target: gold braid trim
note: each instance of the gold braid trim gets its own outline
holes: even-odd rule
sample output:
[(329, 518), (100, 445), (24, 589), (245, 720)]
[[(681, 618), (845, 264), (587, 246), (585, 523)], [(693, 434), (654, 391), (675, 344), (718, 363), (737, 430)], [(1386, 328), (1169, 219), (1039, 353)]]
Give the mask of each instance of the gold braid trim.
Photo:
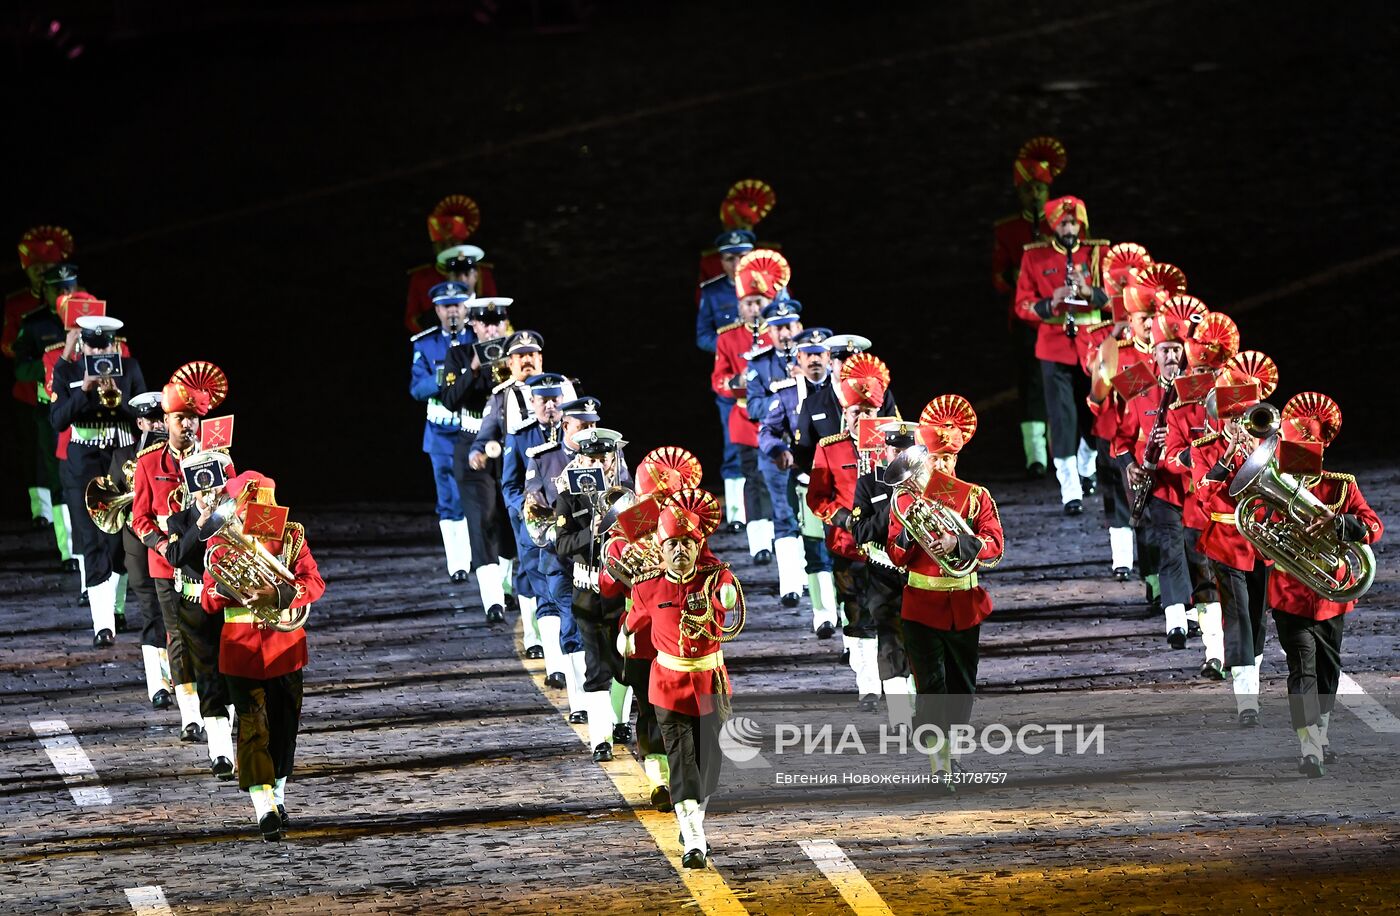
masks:
[[(696, 571), (710, 571), (700, 591), (704, 598), (704, 613), (692, 614), (687, 606), (680, 608), (679, 630), (681, 638), (691, 640), (712, 639), (721, 643), (730, 641), (737, 637), (742, 631), (746, 621), (746, 604), (741, 584), (736, 577), (731, 577), (736, 596), (734, 608), (738, 610), (737, 620), (728, 627), (719, 624), (716, 618), (714, 603), (719, 578), (728, 566), (722, 563), (705, 567)], [(711, 623), (718, 630), (719, 636), (712, 635), (710, 627)]]
[[(978, 486), (974, 495), (979, 496), (985, 494), (999, 526), (1001, 522), (998, 509), (994, 499), (986, 489)], [(1003, 543), (1002, 552), (994, 560), (988, 561), (979, 561), (980, 568), (989, 569), (993, 569), (1004, 559), (1005, 553), (1004, 543), (1005, 531), (1003, 527)]]
[(1199, 448), (1221, 438), (1221, 434), (1217, 432), (1213, 432), (1192, 441), (1190, 444), (1192, 448)]
[(834, 444), (843, 440), (843, 439), (850, 438), (848, 432), (844, 431), (825, 437), (819, 441), (818, 446), (824, 446)]

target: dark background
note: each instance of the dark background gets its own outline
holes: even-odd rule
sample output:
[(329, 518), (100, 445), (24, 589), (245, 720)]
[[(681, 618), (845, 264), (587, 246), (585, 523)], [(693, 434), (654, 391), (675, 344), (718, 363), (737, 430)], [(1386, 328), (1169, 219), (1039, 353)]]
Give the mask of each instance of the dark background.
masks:
[[(422, 407), (408, 397), (409, 343), (401, 322), (406, 270), (430, 258), (425, 215), (448, 192), (474, 196), (484, 215), (478, 235), (520, 326), (545, 333), (547, 368), (577, 374), (639, 454), (658, 443), (685, 444), (717, 471), (719, 431), (707, 389), (709, 358), (693, 347), (695, 257), (719, 229), (717, 205), (732, 180), (758, 176), (775, 186), (779, 204), (760, 234), (783, 243), (809, 323), (866, 334), (889, 364), (906, 415), (940, 392), (963, 392), (981, 406), (982, 430), (964, 460), (970, 478), (1016, 472), (1021, 458), (1002, 299), (990, 290), (990, 224), (1015, 209), (1009, 168), (1021, 141), (1045, 132), (1064, 140), (1071, 161), (1052, 191), (1085, 197), (1094, 236), (1137, 241), (1186, 271), (1193, 294), (1238, 318), (1246, 347), (1265, 350), (1281, 364), (1281, 399), (1310, 388), (1336, 396), (1347, 418), (1332, 464), (1394, 456), (1391, 364), (1399, 354), (1393, 278), (1400, 263), (1394, 49), (1400, 34), (1385, 2), (1320, 5), (1211, 2), (884, 4), (637, 2), (545, 3), (480, 0), (465, 3), (13, 4), (3, 12), (10, 93), (3, 237), (15, 240), (30, 224), (57, 223), (73, 231), (84, 286), (110, 301), (153, 385), (186, 359), (212, 359), (230, 374), (238, 464), (276, 475), (282, 503), (430, 499), (431, 479), (421, 446)], [(3, 515), (24, 513), (23, 489), (0, 487)], [(23, 285), (16, 261), (6, 259), (7, 290)], [(5, 448), (0, 475), (12, 480), (18, 456)]]

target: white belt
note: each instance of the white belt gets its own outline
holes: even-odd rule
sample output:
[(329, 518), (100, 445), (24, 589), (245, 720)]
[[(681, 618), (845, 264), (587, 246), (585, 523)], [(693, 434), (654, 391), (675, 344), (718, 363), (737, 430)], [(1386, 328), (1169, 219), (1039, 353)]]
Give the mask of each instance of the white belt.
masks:
[(471, 413), (465, 410), (461, 410), (458, 414), (458, 419), (461, 429), (467, 432), (473, 433), (477, 433), (481, 430), (483, 419), (481, 416)]
[(904, 572), (905, 570), (894, 563), (883, 548), (872, 542), (860, 546), (868, 562), (897, 571)]
[(430, 399), (426, 406), (426, 421), (436, 426), (457, 429), (460, 425), (458, 414), (445, 408), (437, 399)]
[(598, 592), (600, 588), (598, 579), (599, 571), (597, 567), (591, 567), (579, 562), (575, 562), (573, 568), (573, 586), (577, 589)]

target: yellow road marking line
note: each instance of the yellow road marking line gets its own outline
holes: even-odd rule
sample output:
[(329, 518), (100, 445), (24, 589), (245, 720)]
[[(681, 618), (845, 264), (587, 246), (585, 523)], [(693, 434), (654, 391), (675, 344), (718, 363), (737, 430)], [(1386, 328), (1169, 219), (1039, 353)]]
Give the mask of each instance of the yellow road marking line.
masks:
[[(714, 865), (701, 869), (686, 869), (681, 863), (682, 850), (677, 840), (680, 827), (673, 815), (657, 811), (650, 806), (650, 784), (639, 762), (627, 751), (609, 763), (598, 764), (664, 855), (702, 912), (711, 916), (735, 916), (748, 912)], [(567, 720), (568, 708), (567, 699), (556, 699), (544, 685), (544, 665), (542, 660), (525, 658), (524, 653), (523, 630), (518, 624), (515, 631), (515, 644), (519, 660), (539, 691)], [(585, 748), (591, 749), (588, 740), (588, 725), (569, 725)]]

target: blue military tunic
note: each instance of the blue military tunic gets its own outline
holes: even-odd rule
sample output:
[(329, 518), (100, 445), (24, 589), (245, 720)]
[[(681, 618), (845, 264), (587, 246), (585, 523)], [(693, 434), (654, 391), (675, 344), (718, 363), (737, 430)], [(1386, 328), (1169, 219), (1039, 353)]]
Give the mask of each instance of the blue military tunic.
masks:
[(423, 451), (429, 455), (433, 467), (437, 500), (436, 509), (441, 520), (460, 520), (464, 517), (458, 485), (453, 473), (453, 454), (463, 426), (460, 415), (444, 406), (439, 398), (442, 385), (438, 376), (451, 348), (470, 345), (476, 339), (469, 329), (452, 334), (437, 325), (414, 335), (411, 339), (413, 346), (410, 386), (410, 394), (416, 400), (426, 403), (426, 414), (422, 445)]
[(700, 299), (696, 322), (696, 347), (711, 353), (716, 352), (717, 330), (738, 320), (738, 301), (734, 281), (724, 273), (700, 284)]

